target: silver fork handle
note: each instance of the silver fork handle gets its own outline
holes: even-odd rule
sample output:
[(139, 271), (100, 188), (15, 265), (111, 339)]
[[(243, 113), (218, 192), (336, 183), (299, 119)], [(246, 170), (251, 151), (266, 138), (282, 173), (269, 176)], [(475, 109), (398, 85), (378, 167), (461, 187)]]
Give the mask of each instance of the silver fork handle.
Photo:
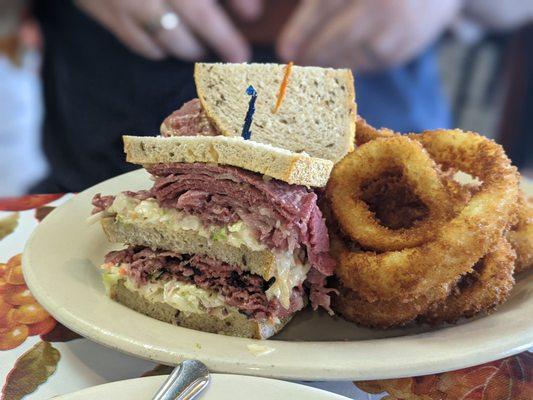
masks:
[(163, 384), (153, 398), (153, 400), (191, 400), (196, 398), (207, 386), (210, 381), (210, 376), (207, 367), (201, 362), (197, 360), (186, 360), (176, 367)]

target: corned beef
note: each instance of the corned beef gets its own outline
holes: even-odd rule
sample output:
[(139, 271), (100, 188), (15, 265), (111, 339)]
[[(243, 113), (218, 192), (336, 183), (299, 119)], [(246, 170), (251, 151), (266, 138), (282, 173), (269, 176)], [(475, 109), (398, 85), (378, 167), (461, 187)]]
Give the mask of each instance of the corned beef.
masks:
[(284, 309), (277, 299), (268, 300), (265, 293), (269, 285), (262, 277), (242, 271), (238, 266), (228, 264), (204, 255), (183, 255), (168, 251), (153, 250), (141, 247), (131, 247), (124, 250), (111, 252), (105, 257), (105, 262), (130, 264), (126, 270), (127, 274), (136, 281), (138, 285), (143, 285), (150, 281), (174, 279), (184, 282), (191, 283), (201, 288), (218, 292), (225, 300), (228, 305), (236, 307), (243, 313), (258, 321), (264, 320), (275, 317), (281, 318), (291, 315), (302, 308), (304, 304), (302, 287), (297, 287), (293, 290), (289, 310)]
[(337, 293), (337, 289), (327, 288), (326, 285), (327, 281), (327, 277), (316, 269), (311, 269), (308, 274), (306, 279), (305, 284), (309, 289), (309, 299), (313, 309), (315, 310), (319, 307), (323, 308), (329, 313), (333, 315), (334, 313), (331, 307), (331, 293)]
[(208, 119), (198, 99), (194, 99), (184, 104), (180, 109), (175, 111), (162, 122), (165, 129), (162, 130), (162, 136), (195, 136), (199, 135), (206, 136), (214, 136), (218, 135), (218, 132)]
[(95, 214), (104, 210), (111, 206), (111, 205), (116, 197), (111, 195), (105, 196), (103, 196), (99, 193), (94, 196), (92, 200), (92, 204), (94, 207), (91, 214)]
[[(329, 253), (329, 235), (321, 212), (318, 207), (316, 194), (302, 186), (292, 185), (273, 179), (265, 179), (259, 174), (226, 165), (213, 165), (202, 163), (173, 163), (152, 165), (146, 169), (156, 178), (153, 187), (149, 190), (124, 193), (139, 200), (154, 198), (161, 207), (174, 208), (197, 216), (206, 225), (226, 226), (242, 220), (255, 232), (257, 240), (275, 251), (291, 251), (301, 247), (305, 248), (308, 260), (311, 268), (305, 284), (309, 288), (311, 303), (315, 309), (320, 305), (330, 312), (330, 290), (326, 288), (326, 278), (333, 274), (335, 263)], [(100, 211), (108, 207), (113, 201), (113, 196), (102, 196), (98, 194), (93, 200), (94, 212)]]
[(231, 166), (211, 165), (203, 163), (175, 163), (171, 164), (159, 164), (146, 168), (155, 178), (155, 183), (150, 192), (162, 207), (176, 208), (198, 216), (207, 225), (213, 224), (223, 226), (241, 220), (254, 229), (258, 241), (274, 249), (291, 251), (304, 244), (311, 265), (325, 275), (330, 276), (333, 272), (335, 263), (329, 255), (329, 238), (326, 226), (317, 202), (317, 195), (302, 186), (292, 185), (273, 179), (265, 179), (259, 174)]

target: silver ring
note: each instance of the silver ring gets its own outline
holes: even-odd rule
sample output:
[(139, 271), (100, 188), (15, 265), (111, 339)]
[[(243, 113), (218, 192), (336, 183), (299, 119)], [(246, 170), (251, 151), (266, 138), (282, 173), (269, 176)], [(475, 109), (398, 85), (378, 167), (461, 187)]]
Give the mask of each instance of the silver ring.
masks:
[(168, 31), (176, 28), (180, 24), (180, 19), (178, 15), (174, 12), (168, 11), (163, 14), (159, 17), (147, 23), (145, 28), (148, 32), (152, 34), (152, 35), (157, 33), (162, 30)]

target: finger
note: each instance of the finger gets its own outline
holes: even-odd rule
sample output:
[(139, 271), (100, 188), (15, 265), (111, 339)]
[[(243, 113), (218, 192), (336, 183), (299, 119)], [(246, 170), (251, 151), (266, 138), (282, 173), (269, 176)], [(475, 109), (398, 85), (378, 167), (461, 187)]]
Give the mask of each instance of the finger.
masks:
[[(355, 58), (357, 51), (361, 49), (361, 44), (369, 38), (377, 27), (367, 18), (365, 18), (365, 10), (357, 3), (346, 10), (338, 14), (329, 20), (315, 37), (313, 41), (304, 50), (300, 57), (300, 63), (325, 66), (346, 67), (351, 67), (358, 62)], [(349, 62), (353, 65), (339, 65)]]
[(250, 58), (251, 52), (249, 45), (241, 34), (236, 29), (228, 17), (218, 3), (211, 0), (170, 0), (170, 3), (176, 11), (186, 22), (193, 32), (206, 42), (207, 45), (224, 60), (230, 62), (245, 62)]
[(169, 12), (169, 8), (161, 1), (147, 1), (142, 8), (136, 8), (131, 10), (132, 16), (145, 31), (148, 25), (155, 25), (155, 30), (151, 29), (146, 32), (151, 38), (156, 43), (168, 54), (182, 59), (191, 60), (197, 60), (203, 57), (205, 53), (204, 49), (200, 42), (194, 37), (185, 24), (178, 16), (177, 26), (171, 29), (166, 29), (162, 26), (158, 27), (161, 19), (165, 14)]
[(162, 29), (157, 32), (154, 36), (160, 45), (170, 54), (176, 57), (187, 60), (192, 61), (200, 60), (205, 56), (206, 52), (204, 47), (197, 38), (195, 38), (183, 21), (180, 21), (176, 27), (170, 30)]
[(402, 34), (389, 35), (385, 30), (377, 28), (372, 31), (367, 31), (366, 35), (361, 37), (360, 39), (343, 47), (342, 52), (345, 56), (342, 60), (345, 64), (337, 67), (347, 67), (360, 72), (379, 72), (387, 69), (398, 63), (398, 57), (402, 57), (405, 49), (401, 44), (404, 39)]
[(352, 69), (359, 72), (378, 72), (386, 69), (393, 65), (392, 59), (387, 56), (383, 56), (379, 50), (373, 45), (371, 41), (367, 41), (363, 42), (360, 42), (357, 47), (349, 51), (349, 55), (346, 60), (347, 65)]
[(363, 66), (361, 64), (361, 70), (368, 71), (377, 71), (386, 69), (402, 63), (406, 61), (410, 58), (413, 46), (409, 44), (409, 39), (405, 33), (397, 32), (395, 34), (391, 34), (391, 32), (379, 31), (367, 42), (367, 59)]
[(131, 50), (149, 59), (158, 60), (162, 59), (166, 56), (165, 52), (154, 39), (150, 37), (142, 27), (134, 20), (128, 16), (124, 16), (119, 19), (117, 24), (110, 27), (121, 41)]
[(283, 60), (287, 61), (296, 60), (300, 54), (304, 52), (304, 48), (309, 44), (313, 37), (321, 28), (325, 21), (333, 15), (346, 1), (344, 0), (331, 0), (327, 2), (319, 0), (304, 0), (293, 15), (285, 25), (278, 40), (277, 47), (278, 54)]
[(243, 20), (248, 22), (257, 20), (261, 15), (263, 11), (263, 0), (230, 0), (229, 5), (234, 12)]

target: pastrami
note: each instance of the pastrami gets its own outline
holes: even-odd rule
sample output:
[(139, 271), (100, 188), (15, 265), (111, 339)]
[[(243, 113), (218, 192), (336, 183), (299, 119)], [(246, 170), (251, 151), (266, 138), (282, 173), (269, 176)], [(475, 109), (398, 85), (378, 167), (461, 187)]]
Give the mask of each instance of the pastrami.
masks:
[(289, 309), (284, 309), (278, 299), (267, 300), (265, 292), (270, 284), (261, 277), (244, 271), (235, 265), (231, 265), (204, 255), (187, 255), (141, 247), (131, 247), (124, 250), (111, 252), (106, 256), (105, 261), (111, 263), (122, 263), (130, 265), (125, 271), (139, 286), (155, 280), (165, 281), (171, 279), (193, 284), (203, 289), (214, 291), (220, 294), (228, 305), (235, 307), (241, 312), (259, 321), (275, 317), (282, 318), (292, 314), (304, 307), (303, 292), (302, 286), (294, 288), (290, 301)]
[(179, 109), (175, 111), (164, 120), (163, 123), (162, 135), (167, 137), (172, 136), (195, 136), (199, 135), (206, 136), (213, 136), (218, 135), (218, 133), (214, 126), (211, 124), (201, 105), (200, 101), (196, 98), (186, 103)]
[(259, 242), (265, 244), (270, 248), (286, 251), (291, 251), (301, 246), (305, 246), (310, 264), (325, 275), (332, 275), (335, 263), (329, 254), (329, 235), (321, 212), (318, 207), (316, 194), (299, 185), (291, 185), (275, 179), (264, 179), (261, 175), (235, 167), (200, 163), (173, 163), (152, 165), (146, 169), (155, 177), (155, 182), (150, 192), (162, 207), (175, 208), (197, 216), (207, 225), (213, 224), (223, 226), (242, 220), (253, 229)]

